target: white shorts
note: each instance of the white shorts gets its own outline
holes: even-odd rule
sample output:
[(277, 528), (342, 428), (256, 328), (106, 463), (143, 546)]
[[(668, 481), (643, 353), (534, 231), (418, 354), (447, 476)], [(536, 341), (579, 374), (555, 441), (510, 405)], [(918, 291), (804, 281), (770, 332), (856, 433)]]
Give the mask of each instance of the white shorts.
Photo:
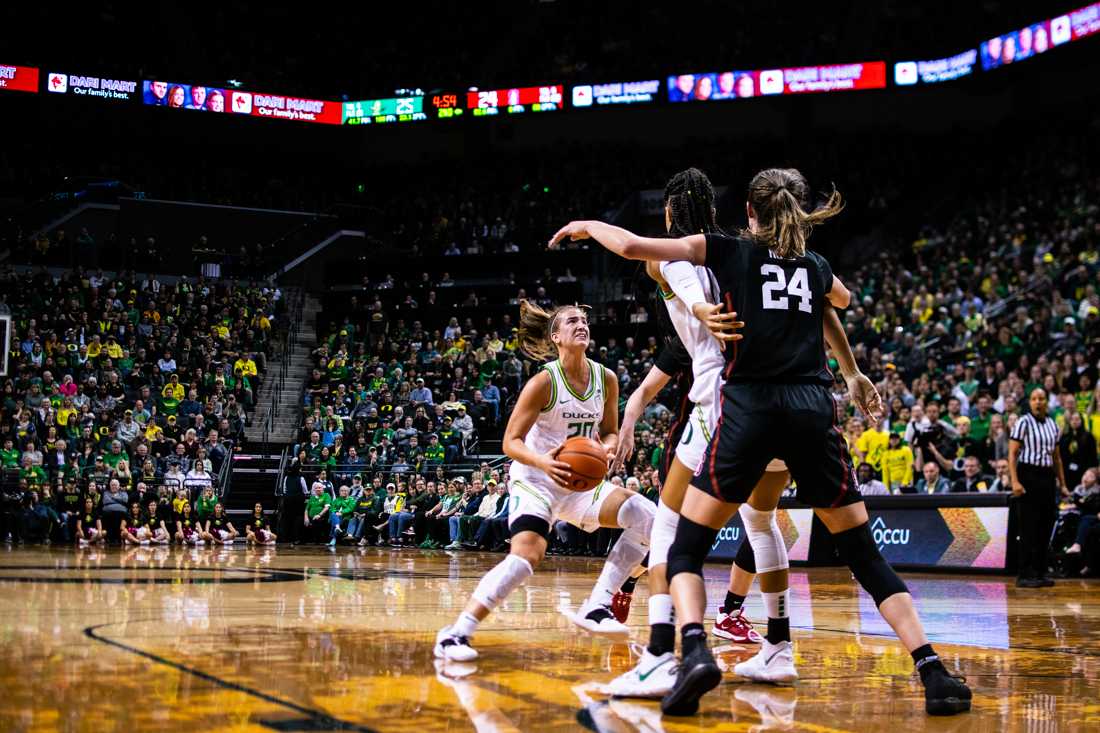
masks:
[[(694, 474), (698, 473), (700, 467), (705, 457), (707, 448), (712, 438), (717, 420), (718, 408), (713, 406), (708, 409), (702, 405), (696, 404), (690, 415), (681, 440), (676, 448), (675, 455), (678, 460)], [(766, 472), (782, 472), (787, 470), (785, 462), (778, 459), (772, 459), (766, 467)]]
[(524, 478), (511, 478), (509, 488), (509, 528), (519, 516), (534, 516), (544, 520), (552, 527), (555, 520), (562, 520), (574, 525), (587, 532), (593, 531), (599, 527), (599, 515), (603, 502), (614, 492), (615, 486), (605, 481), (587, 492), (577, 492), (559, 487), (548, 478)]
[(224, 542), (229, 540), (231, 536), (228, 530), (215, 530), (219, 540)]
[(693, 408), (689, 416), (680, 441), (675, 450), (675, 458), (694, 474), (702, 463), (713, 433), (713, 429), (716, 423), (716, 412), (712, 406), (708, 409), (697, 403)]

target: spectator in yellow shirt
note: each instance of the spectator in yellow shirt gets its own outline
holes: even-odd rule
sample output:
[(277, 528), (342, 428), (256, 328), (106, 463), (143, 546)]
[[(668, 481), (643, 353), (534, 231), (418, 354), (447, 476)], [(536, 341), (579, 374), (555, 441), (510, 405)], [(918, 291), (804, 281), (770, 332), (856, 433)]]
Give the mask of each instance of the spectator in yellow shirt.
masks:
[(862, 435), (864, 430), (864, 424), (862, 419), (858, 417), (849, 417), (845, 424), (844, 438), (850, 453), (853, 453), (853, 464), (856, 465), (865, 461), (864, 455), (860, 452), (858, 447), (859, 439)]
[(173, 399), (177, 402), (182, 401), (185, 395), (185, 389), (179, 382), (178, 374), (172, 373), (169, 378), (169, 382), (164, 385), (161, 396), (167, 399)]
[[(65, 397), (61, 405), (56, 414), (56, 418), (57, 424), (62, 428), (67, 430), (70, 426), (70, 422), (79, 412), (73, 405), (72, 398)], [(75, 422), (72, 424), (75, 426)]]
[(862, 431), (856, 442), (856, 447), (863, 460), (870, 464), (876, 472), (881, 472), (883, 455), (888, 446), (888, 435), (873, 424), (868, 428)]
[(107, 345), (103, 348), (109, 358), (114, 359), (121, 359), (123, 355), (122, 347), (118, 344), (116, 338), (112, 335), (107, 337)]
[(888, 437), (888, 442), (882, 456), (882, 470), (883, 482), (891, 493), (898, 493), (901, 487), (913, 485), (914, 456), (910, 447), (902, 442), (900, 434), (891, 432)]
[(258, 374), (256, 364), (251, 354), (246, 354), (237, 359), (234, 364), (234, 372), (240, 370), (242, 375), (250, 377), (254, 377)]
[(101, 355), (103, 348), (99, 335), (94, 335), (91, 341), (87, 346), (87, 357), (90, 359), (97, 359)]

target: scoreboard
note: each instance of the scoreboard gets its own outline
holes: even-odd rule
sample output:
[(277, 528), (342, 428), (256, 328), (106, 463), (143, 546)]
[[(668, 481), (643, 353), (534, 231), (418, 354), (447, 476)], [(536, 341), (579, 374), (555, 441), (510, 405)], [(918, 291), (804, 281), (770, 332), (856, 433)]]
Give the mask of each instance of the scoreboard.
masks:
[(361, 125), (419, 121), (429, 119), (424, 112), (424, 97), (420, 96), (403, 97), (345, 102), (342, 108), (342, 123), (348, 125)]
[(466, 94), (466, 108), (472, 111), (473, 116), (488, 116), (502, 113), (513, 114), (528, 112), (559, 111), (563, 105), (563, 85), (552, 85), (505, 89), (489, 91), (471, 90)]
[(460, 118), (465, 114), (462, 104), (462, 98), (463, 92), (445, 92), (432, 94), (427, 97), (428, 101), (426, 105), (429, 114), (435, 119), (449, 119)]

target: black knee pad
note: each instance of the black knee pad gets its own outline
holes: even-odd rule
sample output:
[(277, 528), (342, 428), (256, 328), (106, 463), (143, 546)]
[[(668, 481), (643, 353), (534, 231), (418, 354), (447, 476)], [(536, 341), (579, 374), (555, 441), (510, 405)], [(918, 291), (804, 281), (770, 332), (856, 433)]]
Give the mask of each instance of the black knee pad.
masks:
[(542, 518), (531, 515), (521, 515), (512, 522), (510, 528), (510, 536), (513, 537), (517, 534), (524, 531), (534, 531), (548, 541), (550, 534), (550, 526), (548, 522)]
[(894, 594), (909, 592), (906, 585), (882, 556), (873, 539), (868, 523), (833, 535), (833, 539), (840, 557), (848, 566), (859, 583), (872, 597), (877, 606)]
[(756, 570), (755, 555), (747, 536), (740, 546), (734, 560), (735, 565), (744, 571), (755, 574)]
[(666, 573), (668, 582), (671, 582), (675, 575), (685, 572), (701, 576), (704, 562), (718, 534), (718, 530), (694, 522), (682, 516), (678, 523), (674, 540), (669, 550)]

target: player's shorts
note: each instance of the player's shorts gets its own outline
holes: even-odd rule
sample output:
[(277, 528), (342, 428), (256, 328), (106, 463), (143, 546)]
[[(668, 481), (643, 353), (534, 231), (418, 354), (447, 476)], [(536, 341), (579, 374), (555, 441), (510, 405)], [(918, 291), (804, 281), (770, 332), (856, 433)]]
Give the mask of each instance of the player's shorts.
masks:
[(195, 540), (199, 539), (199, 533), (192, 528), (185, 528), (182, 530), (184, 541), (187, 542), (191, 542)]
[(816, 508), (832, 508), (862, 501), (848, 448), (837, 424), (835, 404), (828, 389), (824, 385), (807, 384), (734, 383), (723, 389), (720, 419), (703, 461), (692, 482), (694, 486), (726, 502), (744, 503), (773, 459), (784, 461), (798, 487), (796, 497), (800, 502)]
[(254, 533), (257, 540), (262, 543), (266, 543), (270, 541), (271, 535), (271, 531), (261, 528)]
[(509, 487), (510, 501), (508, 519), (510, 528), (520, 516), (532, 516), (544, 520), (551, 528), (555, 520), (562, 520), (574, 525), (586, 532), (591, 532), (598, 528), (600, 510), (606, 498), (614, 492), (615, 486), (605, 481), (587, 492), (576, 492), (559, 487), (547, 477), (526, 476), (521, 478), (511, 478)]
[(224, 542), (229, 540), (231, 536), (230, 532), (227, 530), (217, 530), (217, 529), (213, 531), (215, 535), (220, 541)]
[[(715, 425), (717, 421), (717, 406), (711, 409), (706, 409), (701, 405), (695, 405), (690, 415), (675, 453), (677, 460), (694, 473), (698, 473), (707, 449), (712, 439)], [(786, 464), (782, 460), (772, 459), (764, 469), (768, 472), (782, 472), (787, 470)]]

